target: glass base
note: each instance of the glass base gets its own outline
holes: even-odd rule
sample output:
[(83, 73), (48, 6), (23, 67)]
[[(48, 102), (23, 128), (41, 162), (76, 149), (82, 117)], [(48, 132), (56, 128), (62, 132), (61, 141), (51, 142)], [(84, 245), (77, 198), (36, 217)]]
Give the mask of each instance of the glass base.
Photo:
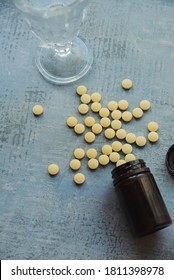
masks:
[(62, 47), (55, 45), (51, 45), (39, 46), (36, 57), (36, 64), (38, 69), (43, 76), (49, 81), (56, 84), (65, 84), (70, 83), (76, 81), (85, 75), (89, 70), (92, 64), (93, 60), (93, 56), (85, 42), (83, 38), (78, 37), (74, 39), (74, 40), (70, 46)]

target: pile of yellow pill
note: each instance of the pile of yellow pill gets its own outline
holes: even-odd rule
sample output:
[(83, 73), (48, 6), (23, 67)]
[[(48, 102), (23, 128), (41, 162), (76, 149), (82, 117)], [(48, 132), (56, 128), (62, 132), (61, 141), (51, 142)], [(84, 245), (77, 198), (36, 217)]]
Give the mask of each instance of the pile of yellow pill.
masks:
[[(102, 96), (100, 92), (96, 91), (90, 94), (87, 87), (84, 85), (80, 85), (76, 88), (76, 92), (79, 97), (80, 103), (77, 107), (77, 112), (84, 117), (83, 121), (79, 120), (77, 116), (69, 116), (66, 121), (67, 126), (74, 131), (74, 133), (83, 138), (86, 144), (93, 144), (98, 136), (102, 133), (105, 137), (103, 139), (104, 141), (100, 151), (93, 146), (91, 148), (85, 149), (78, 147), (74, 149), (73, 156), (69, 163), (69, 167), (74, 171), (80, 170), (83, 160), (87, 159), (87, 165), (90, 170), (96, 170), (99, 166), (105, 166), (111, 163), (119, 166), (127, 162), (135, 160), (136, 157), (133, 153), (133, 145), (141, 148), (145, 146), (147, 142), (154, 143), (159, 140), (159, 136), (158, 132), (159, 126), (157, 122), (153, 120), (147, 124), (146, 135), (136, 135), (135, 133), (128, 131), (123, 127), (133, 120), (143, 118), (143, 115), (151, 108), (151, 104), (149, 100), (144, 99), (140, 101), (138, 107), (128, 111), (129, 106), (130, 108), (128, 101), (124, 99), (118, 100), (110, 100), (105, 107), (101, 104)], [(47, 170), (50, 176), (54, 176), (58, 174), (60, 169), (58, 164), (53, 163), (53, 164), (48, 165)], [(85, 175), (80, 172), (74, 175), (74, 182), (78, 185), (83, 184), (86, 180)], [(32, 111), (35, 116), (39, 116), (43, 114), (44, 110), (42, 105), (36, 104), (32, 109)], [(124, 79), (121, 84), (123, 89), (127, 91), (132, 88), (133, 84), (130, 79)]]
[[(116, 100), (112, 100), (107, 103), (107, 106), (103, 106), (101, 102), (102, 100), (102, 96), (100, 92), (96, 91), (90, 94), (86, 86), (82, 85), (77, 87), (76, 91), (80, 98), (80, 103), (77, 108), (80, 115), (87, 115), (84, 118), (84, 122), (79, 121), (77, 117), (71, 116), (67, 119), (67, 127), (74, 129), (75, 133), (82, 136), (86, 144), (92, 144), (92, 147), (85, 150), (79, 147), (74, 150), (74, 159), (71, 159), (70, 164), (71, 169), (75, 171), (80, 169), (81, 165), (81, 160), (86, 157), (87, 159), (87, 165), (90, 170), (96, 170), (99, 166), (105, 166), (109, 164), (109, 161), (117, 166), (136, 159), (136, 157), (133, 153), (133, 144), (140, 148), (144, 147), (147, 143), (147, 140), (152, 143), (158, 142), (159, 137), (157, 132), (158, 128), (158, 123), (154, 121), (149, 122), (147, 126), (146, 135), (136, 135), (133, 131), (129, 131), (123, 126), (128, 126), (128, 123), (144, 117), (142, 116), (152, 107), (149, 101), (145, 99), (139, 102), (139, 106), (131, 110), (129, 109), (130, 105), (128, 101), (124, 99)], [(102, 139), (106, 141), (104, 141), (100, 151), (93, 146), (97, 138), (100, 137), (100, 134), (106, 136)], [(124, 79), (122, 82), (122, 89), (128, 90), (132, 88), (133, 84), (130, 79)], [(74, 181), (78, 184), (83, 184), (85, 181), (85, 175), (78, 173), (76, 177), (74, 175)]]

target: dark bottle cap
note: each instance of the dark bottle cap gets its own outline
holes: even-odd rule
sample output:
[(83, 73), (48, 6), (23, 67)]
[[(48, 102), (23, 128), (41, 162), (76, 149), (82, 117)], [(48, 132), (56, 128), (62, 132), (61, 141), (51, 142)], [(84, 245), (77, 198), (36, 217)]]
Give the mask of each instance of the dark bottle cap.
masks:
[(173, 175), (174, 175), (174, 143), (168, 150), (166, 156), (166, 165), (168, 169), (169, 172)]

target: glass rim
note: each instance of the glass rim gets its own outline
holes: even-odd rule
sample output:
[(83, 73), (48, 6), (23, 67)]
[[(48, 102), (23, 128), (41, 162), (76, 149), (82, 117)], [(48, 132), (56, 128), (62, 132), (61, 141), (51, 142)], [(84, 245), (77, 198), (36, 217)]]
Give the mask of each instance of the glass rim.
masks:
[(91, 0), (73, 0), (68, 4), (66, 6), (60, 5), (62, 6), (56, 6), (56, 3), (54, 7), (40, 8), (36, 6), (37, 7), (33, 7), (30, 3), (28, 3), (22, 0), (12, 0), (16, 6), (17, 8), (23, 12), (29, 13), (35, 15), (42, 15), (46, 13), (48, 17), (49, 15), (54, 16), (52, 15), (60, 13), (66, 9), (70, 9), (70, 11), (72, 7), (78, 3), (88, 2)]

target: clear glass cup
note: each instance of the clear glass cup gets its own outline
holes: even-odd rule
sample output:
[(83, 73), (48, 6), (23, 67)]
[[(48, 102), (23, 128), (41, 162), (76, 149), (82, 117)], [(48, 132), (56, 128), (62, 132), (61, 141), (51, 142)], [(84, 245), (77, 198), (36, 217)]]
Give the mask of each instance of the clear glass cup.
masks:
[(33, 31), (40, 40), (40, 43), (36, 55), (36, 65), (42, 75), (48, 80), (56, 84), (65, 84), (76, 81), (86, 74), (92, 65), (93, 57), (85, 39), (79, 36), (80, 27), (86, 13), (87, 8), (91, 0), (13, 0), (13, 2), (27, 20)]

